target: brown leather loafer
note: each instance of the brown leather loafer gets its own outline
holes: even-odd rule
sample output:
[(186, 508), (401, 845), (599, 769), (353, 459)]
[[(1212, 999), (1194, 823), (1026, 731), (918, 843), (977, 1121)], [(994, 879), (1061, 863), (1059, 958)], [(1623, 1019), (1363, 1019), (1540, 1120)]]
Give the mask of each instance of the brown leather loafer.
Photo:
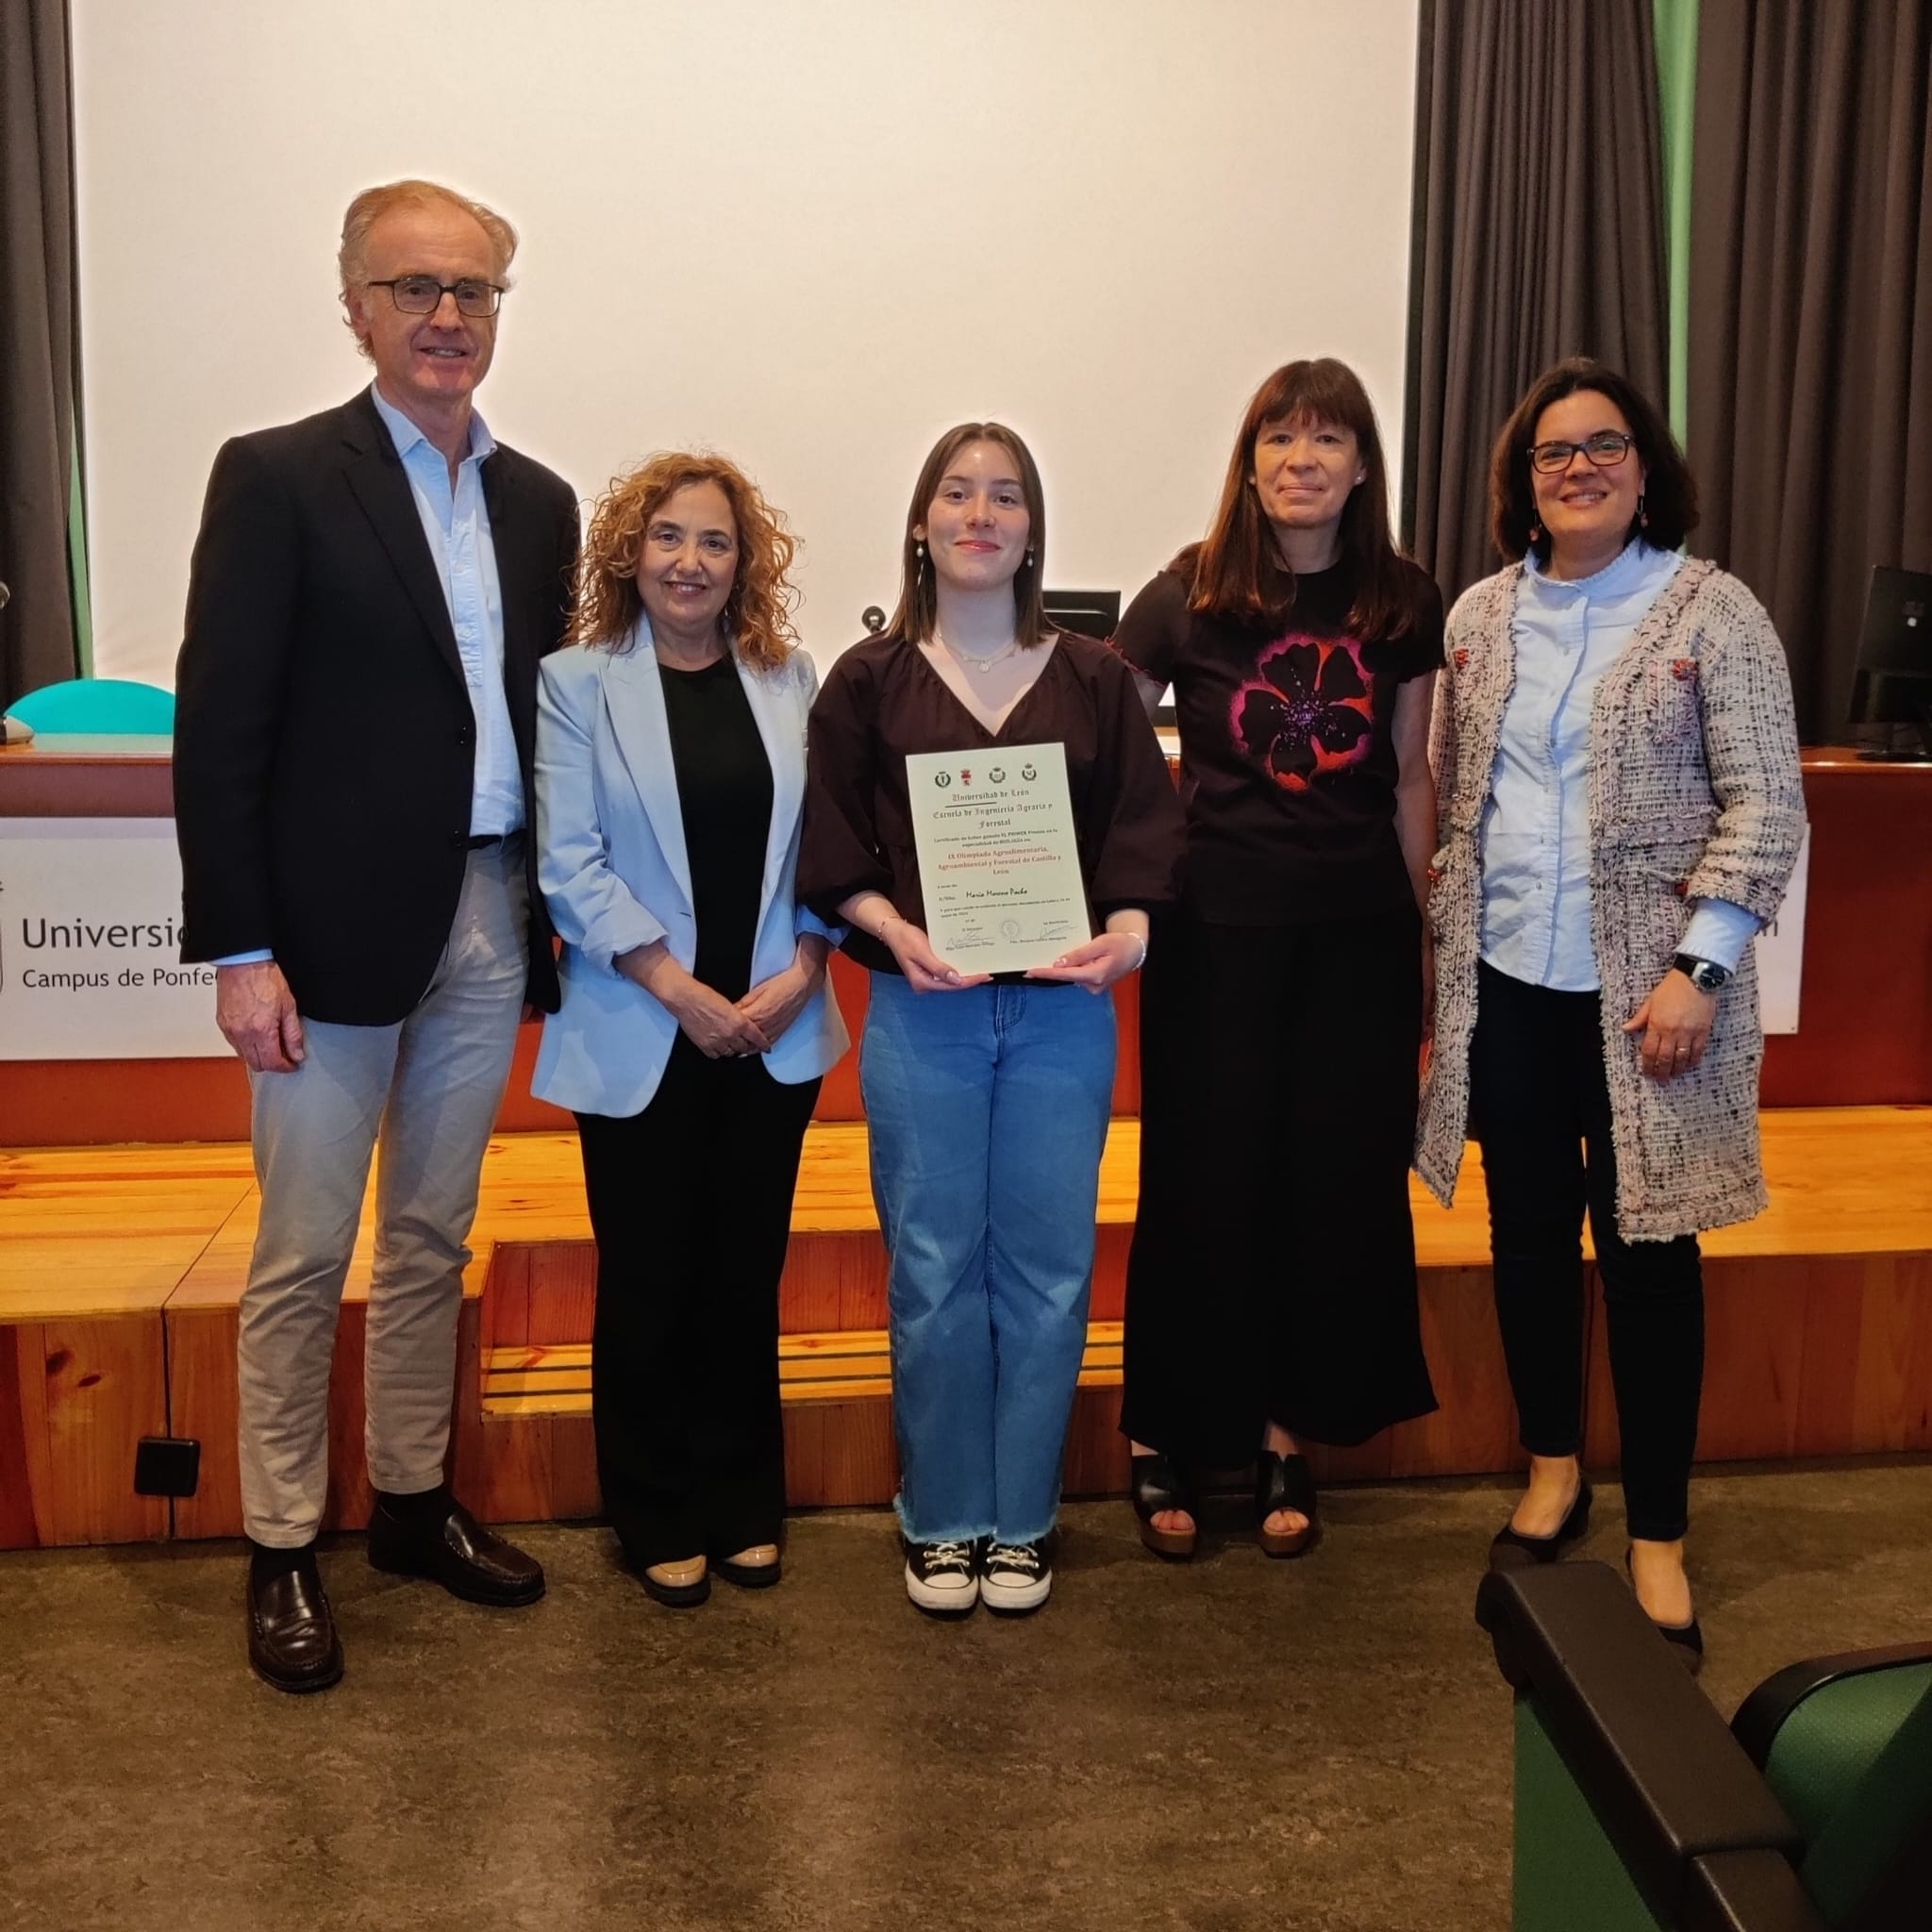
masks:
[(378, 1491), (367, 1533), (370, 1564), (386, 1573), (425, 1578), (437, 1582), (459, 1599), (494, 1607), (521, 1607), (536, 1602), (544, 1594), (545, 1576), (539, 1562), (477, 1523), (467, 1509), (443, 1491), (428, 1508), (416, 1497), (394, 1498)]
[[(284, 1553), (258, 1549), (250, 1561), (246, 1588), (249, 1663), (256, 1674), (274, 1688), (294, 1694), (328, 1689), (343, 1676), (344, 1659), (312, 1546)], [(286, 1555), (286, 1564), (275, 1559)]]

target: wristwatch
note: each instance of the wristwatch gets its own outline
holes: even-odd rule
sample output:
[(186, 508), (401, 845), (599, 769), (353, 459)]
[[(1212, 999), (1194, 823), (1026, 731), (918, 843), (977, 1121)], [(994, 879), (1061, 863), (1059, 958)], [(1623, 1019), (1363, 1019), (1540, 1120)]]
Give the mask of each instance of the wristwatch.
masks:
[(1688, 977), (1699, 991), (1714, 995), (1724, 986), (1732, 975), (1732, 971), (1712, 961), (1679, 952), (1674, 958), (1674, 968)]

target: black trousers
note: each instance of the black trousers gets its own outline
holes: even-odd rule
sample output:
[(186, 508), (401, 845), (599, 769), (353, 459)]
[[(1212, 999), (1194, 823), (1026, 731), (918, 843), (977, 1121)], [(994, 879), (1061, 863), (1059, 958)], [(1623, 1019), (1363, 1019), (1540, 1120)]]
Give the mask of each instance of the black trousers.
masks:
[(786, 1086), (773, 1080), (760, 1058), (708, 1060), (680, 1034), (659, 1090), (642, 1113), (627, 1118), (578, 1115), (588, 1203), (598, 1251), (591, 1394), (599, 1474), (606, 1512), (631, 1561), (641, 1566), (707, 1554), (723, 1557), (778, 1538), (786, 1500), (777, 1357), (778, 1293), (804, 1134), (822, 1083)]
[(1162, 922), (1152, 940), (1142, 991), (1142, 1127), (1140, 1206), (1127, 1275), (1123, 1432), (1187, 1463), (1229, 1468), (1254, 1459), (1267, 1421), (1323, 1443), (1350, 1444), (1437, 1407), (1421, 1342), (1407, 1173), (1414, 1131), (1422, 997), (1419, 916), (1411, 905), (1388, 915), (1298, 928), (1208, 925), (1183, 912)]
[(1616, 1170), (1598, 993), (1559, 991), (1532, 986), (1479, 964), (1477, 1022), (1471, 1046), (1471, 1111), (1488, 1187), (1497, 1312), (1524, 1448), (1536, 1456), (1576, 1456), (1581, 1448), (1584, 1333), (1581, 1227), (1587, 1206), (1603, 1291), (1610, 1365), (1619, 1418), (1627, 1526), (1632, 1538), (1671, 1541), (1686, 1533), (1689, 1476), (1696, 1439), (1704, 1357), (1704, 1312), (1699, 1248), (1694, 1235), (1663, 1241), (1625, 1242), (1615, 1225)]

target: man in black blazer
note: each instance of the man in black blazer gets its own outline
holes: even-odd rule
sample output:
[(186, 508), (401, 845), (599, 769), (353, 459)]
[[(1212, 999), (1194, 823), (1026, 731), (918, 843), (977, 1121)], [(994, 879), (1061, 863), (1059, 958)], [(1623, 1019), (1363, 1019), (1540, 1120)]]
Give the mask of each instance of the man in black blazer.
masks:
[(249, 1538), (249, 1660), (277, 1689), (320, 1690), (341, 1677), (343, 1657), (313, 1551), (327, 1489), (327, 1389), (338, 1309), (375, 1151), (378, 1224), (367, 1329), (367, 1456), (375, 1498), (368, 1555), (380, 1569), (432, 1577), (469, 1601), (512, 1607), (541, 1596), (541, 1566), (476, 1524), (444, 1486), (461, 1283), (483, 1154), (504, 1089), (524, 1003), (553, 1011), (558, 996), (548, 924), (535, 880), (532, 779), (537, 662), (566, 632), (578, 531), (575, 496), (558, 476), (491, 439), (473, 403), (491, 361), (515, 234), (503, 218), (444, 188), (412, 180), (365, 192), (347, 210), (340, 260), (346, 320), (375, 370), (373, 386), (338, 409), (228, 441), (216, 458), (195, 551), (177, 681), (175, 797), (184, 874), (184, 958), (218, 966), (218, 1023), (248, 1068), (261, 1216), (240, 1321), (241, 1478)]

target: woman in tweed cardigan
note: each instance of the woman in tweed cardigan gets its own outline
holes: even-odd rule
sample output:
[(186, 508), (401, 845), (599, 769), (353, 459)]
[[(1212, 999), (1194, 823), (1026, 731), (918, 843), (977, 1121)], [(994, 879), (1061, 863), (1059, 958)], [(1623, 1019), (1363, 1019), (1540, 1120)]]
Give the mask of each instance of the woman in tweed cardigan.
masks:
[(1532, 1477), (1491, 1561), (1550, 1560), (1587, 1527), (1591, 1493), (1580, 1474), (1582, 1316), (1580, 1226), (1587, 1202), (1598, 1255), (1621, 1430), (1632, 1574), (1644, 1607), (1694, 1665), (1702, 1647), (1682, 1559), (1702, 1369), (1703, 1307), (1696, 1231), (1750, 1217), (1765, 1206), (1756, 1105), (1762, 1044), (1750, 936), (1774, 915), (1800, 848), (1804, 813), (1787, 662), (1767, 616), (1743, 584), (1712, 565), (1672, 554), (1696, 521), (1695, 483), (1656, 408), (1615, 372), (1579, 358), (1540, 376), (1498, 439), (1491, 464), (1493, 534), (1511, 565), (1468, 591), (1452, 612), (1431, 736), (1443, 841), (1431, 872), (1438, 996), (1433, 1051), (1421, 1106), (1416, 1168), (1445, 1206), (1452, 1198), (1468, 1132), (1484, 1149), (1499, 1319)]

